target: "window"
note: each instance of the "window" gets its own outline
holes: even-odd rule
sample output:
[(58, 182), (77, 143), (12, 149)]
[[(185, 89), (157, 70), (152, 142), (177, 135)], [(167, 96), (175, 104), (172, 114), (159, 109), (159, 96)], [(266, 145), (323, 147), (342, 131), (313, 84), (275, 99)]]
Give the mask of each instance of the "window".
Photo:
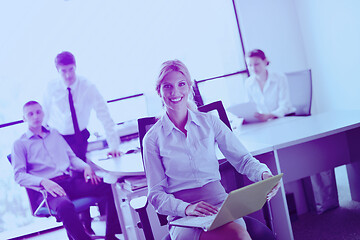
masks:
[[(0, 74), (0, 79), (3, 84), (0, 90), (0, 124), (18, 120), (22, 118), (22, 105), (29, 100), (36, 100), (42, 102), (42, 96), (48, 81), (58, 77), (54, 64), (55, 55), (64, 50), (73, 52), (77, 61), (77, 73), (86, 77), (96, 84), (106, 101), (136, 94), (155, 91), (154, 85), (162, 61), (176, 58), (183, 61), (188, 67), (193, 79), (201, 80), (236, 72), (246, 69), (232, 1), (206, 0), (155, 0), (151, 1), (143, 0), (134, 1), (120, 0), (69, 0), (39, 1), (15, 0), (0, 3), (0, 25), (3, 35), (0, 46), (0, 64), (3, 70)], [(12, 179), (11, 169), (6, 161), (1, 161), (0, 166), (7, 169), (7, 174), (0, 175), (0, 192), (7, 192), (6, 196), (1, 194), (0, 201), (1, 210), (0, 219), (0, 231), (24, 225), (23, 216), (17, 218), (15, 212), (7, 209), (7, 194), (19, 194), (15, 183), (8, 184)], [(11, 145), (25, 130), (25, 123), (11, 127), (1, 128), (1, 140), (0, 157), (4, 160), (11, 151)], [(111, 110), (116, 121), (123, 121), (144, 114), (144, 108), (142, 107), (124, 111)], [(12, 203), (12, 207), (22, 209), (26, 201), (21, 201), (20, 207)], [(158, 109), (148, 109), (148, 115), (158, 111)], [(14, 225), (5, 225), (5, 218)], [(117, 103), (109, 103), (110, 110)], [(90, 129), (93, 133), (101, 129)], [(242, 79), (234, 76), (228, 79)], [(206, 87), (206, 92), (213, 91)], [(223, 84), (218, 79), (217, 84)]]

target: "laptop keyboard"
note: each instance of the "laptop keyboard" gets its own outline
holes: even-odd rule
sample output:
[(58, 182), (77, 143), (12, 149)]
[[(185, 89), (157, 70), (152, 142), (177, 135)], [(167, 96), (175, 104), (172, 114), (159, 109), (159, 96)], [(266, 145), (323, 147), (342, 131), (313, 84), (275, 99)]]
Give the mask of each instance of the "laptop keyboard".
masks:
[(215, 219), (216, 215), (209, 215), (211, 216), (200, 217), (196, 217), (189, 219), (187, 219), (187, 223), (190, 225), (203, 225), (207, 226), (211, 224), (214, 219)]

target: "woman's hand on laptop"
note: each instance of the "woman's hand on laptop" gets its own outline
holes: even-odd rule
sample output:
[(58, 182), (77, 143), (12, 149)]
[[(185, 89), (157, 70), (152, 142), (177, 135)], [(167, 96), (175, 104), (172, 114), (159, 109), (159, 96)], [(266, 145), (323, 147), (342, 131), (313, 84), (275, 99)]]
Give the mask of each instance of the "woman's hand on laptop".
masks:
[(202, 216), (200, 217), (216, 214), (218, 211), (217, 207), (203, 201), (200, 201), (199, 203), (193, 204), (188, 205), (185, 210), (185, 214), (188, 216)]
[[(280, 182), (278, 182), (276, 186), (267, 194), (267, 199), (268, 201), (276, 195), (280, 187)], [(271, 177), (273, 177), (273, 175), (271, 173), (267, 172), (263, 172), (262, 174), (262, 178), (263, 180), (267, 179)]]

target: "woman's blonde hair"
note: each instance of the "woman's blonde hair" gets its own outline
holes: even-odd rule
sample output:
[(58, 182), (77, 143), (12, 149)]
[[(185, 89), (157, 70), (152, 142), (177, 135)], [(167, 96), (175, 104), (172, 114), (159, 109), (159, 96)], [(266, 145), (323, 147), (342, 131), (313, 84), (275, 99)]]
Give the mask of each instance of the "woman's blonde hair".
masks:
[(161, 91), (160, 93), (161, 85), (162, 83), (167, 74), (171, 73), (172, 72), (179, 72), (184, 75), (186, 81), (190, 88), (191, 92), (189, 95), (188, 103), (188, 107), (190, 110), (197, 111), (197, 107), (194, 101), (194, 94), (192, 86), (193, 86), (193, 82), (191, 79), (190, 74), (187, 68), (184, 63), (179, 60), (175, 59), (176, 60), (169, 60), (165, 62), (161, 65), (161, 70), (156, 82), (156, 91), (161, 98)]

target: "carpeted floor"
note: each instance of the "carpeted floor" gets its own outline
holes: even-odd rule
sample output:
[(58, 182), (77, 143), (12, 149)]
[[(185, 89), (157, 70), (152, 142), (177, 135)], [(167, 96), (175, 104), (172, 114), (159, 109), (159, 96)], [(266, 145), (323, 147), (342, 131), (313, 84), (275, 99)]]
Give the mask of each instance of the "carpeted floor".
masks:
[(346, 167), (344, 166), (335, 169), (337, 186), (338, 190), (340, 207), (323, 213), (323, 214), (318, 215), (314, 212), (307, 213), (300, 216), (296, 221), (292, 223), (293, 231), (295, 240), (353, 240), (360, 239), (360, 203), (352, 201), (350, 195), (349, 187), (347, 179)]
[[(338, 190), (340, 207), (326, 212), (322, 214), (318, 215), (314, 212), (307, 213), (299, 216), (297, 220), (292, 225), (295, 240), (360, 240), (360, 203), (358, 202), (351, 201), (345, 165), (335, 169), (337, 185)], [(43, 239), (66, 239), (66, 233), (64, 229), (62, 229), (26, 239), (38, 240)], [(93, 222), (93, 229), (102, 236), (105, 223), (101, 221), (99, 222)], [(122, 235), (118, 237), (122, 240)]]

